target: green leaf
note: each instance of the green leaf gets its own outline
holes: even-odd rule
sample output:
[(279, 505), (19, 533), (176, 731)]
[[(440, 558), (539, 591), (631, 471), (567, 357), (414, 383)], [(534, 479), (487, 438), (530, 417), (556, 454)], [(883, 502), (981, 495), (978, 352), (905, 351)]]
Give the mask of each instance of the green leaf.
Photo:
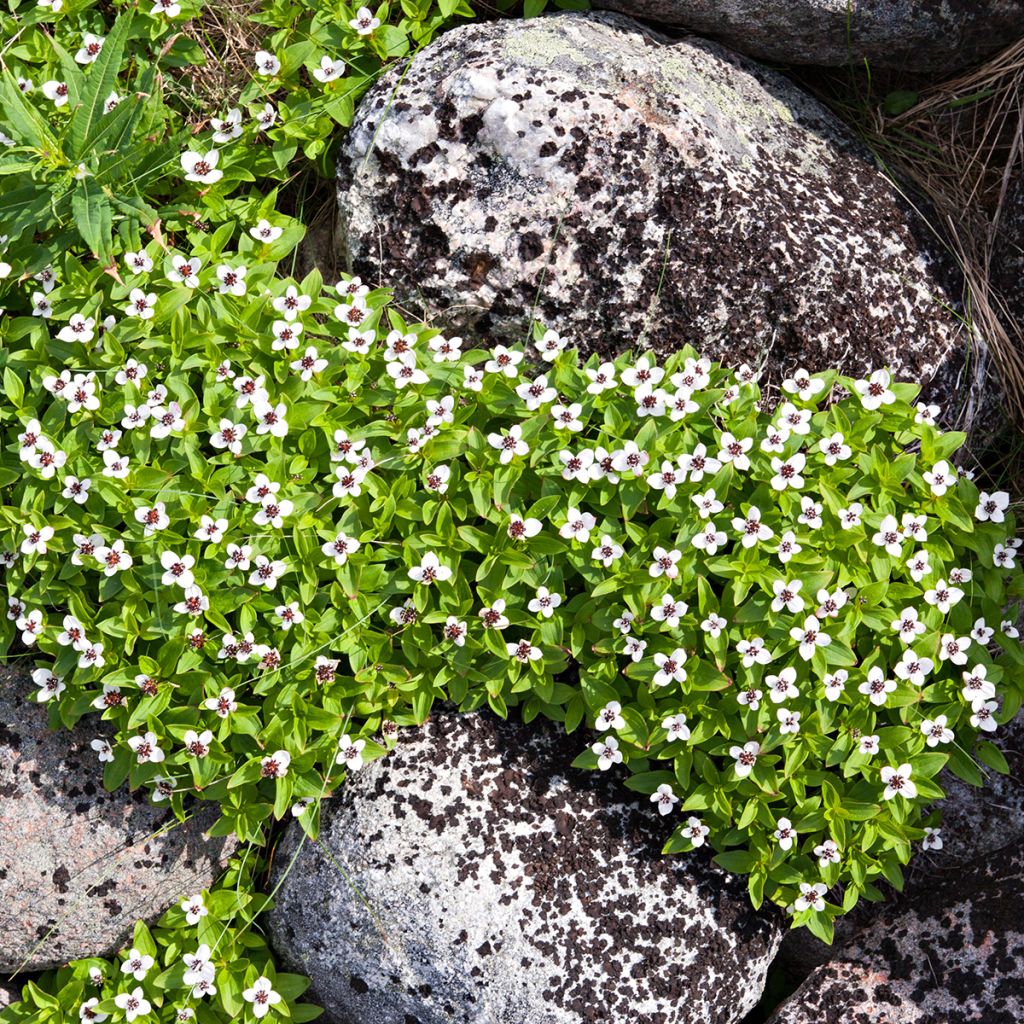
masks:
[(977, 755), (982, 762), (1001, 774), (1008, 775), (1010, 771), (1008, 763), (1001, 750), (989, 741), (979, 741), (976, 750)]
[(98, 258), (105, 261), (109, 257), (113, 220), (113, 213), (111, 205), (102, 191), (87, 177), (78, 183), (72, 195), (72, 209), (77, 227), (84, 241)]

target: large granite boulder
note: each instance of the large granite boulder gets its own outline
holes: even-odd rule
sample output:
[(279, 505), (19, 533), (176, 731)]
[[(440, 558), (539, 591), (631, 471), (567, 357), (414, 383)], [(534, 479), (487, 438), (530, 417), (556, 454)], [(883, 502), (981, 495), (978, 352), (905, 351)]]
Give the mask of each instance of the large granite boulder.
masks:
[(507, 20), (456, 28), (381, 81), (365, 96), (338, 159), (341, 230), (351, 268), (369, 278), (391, 284), (416, 309), (427, 303), (446, 323), (496, 339), (523, 339), (533, 314), (586, 350), (612, 354), (640, 344), (666, 354), (686, 342), (727, 363), (765, 364), (768, 378), (803, 365), (815, 370), (838, 366), (854, 374), (887, 365), (901, 378), (930, 383), (935, 400), (962, 408), (972, 404), (963, 364), (968, 341), (952, 311), (956, 290), (932, 238), (858, 143), (830, 113), (784, 78), (705, 40), (669, 42), (619, 15), (561, 14), (523, 22)]
[(902, 71), (945, 74), (971, 65), (1024, 35), (1024, 2), (1020, 0), (595, 0), (594, 6), (707, 34), (753, 56), (787, 64), (854, 65), (891, 68)]
[(863, 931), (832, 961), (814, 970), (799, 989), (774, 1014), (769, 1024), (1017, 1024), (1024, 1016), (1024, 845), (1018, 843), (951, 877), (946, 884), (934, 884), (910, 903), (891, 911)]
[(335, 1024), (578, 1024), (617, 1020), (637, 1024), (731, 1024), (756, 1004), (781, 934), (780, 913), (751, 909), (743, 881), (718, 870), (702, 852), (669, 858), (658, 852), (669, 830), (647, 801), (622, 788), (621, 780), (569, 768), (583, 741), (539, 720), (526, 727), (478, 714), (438, 714), (420, 730), (401, 734), (395, 751), (351, 777), (324, 811), (320, 845), (305, 843), (293, 823), (275, 857), (277, 897), (267, 922), (272, 946), (288, 965), (312, 976), (312, 990)]
[(138, 919), (155, 919), (170, 904), (210, 885), (235, 844), (222, 838), (208, 839), (203, 834), (216, 818), (212, 809), (202, 810), (181, 826), (166, 812), (123, 788), (111, 794), (103, 790), (101, 766), (89, 742), (103, 732), (82, 723), (74, 731), (49, 731), (46, 709), (34, 701), (35, 688), (24, 671), (0, 666), (0, 852), (0, 971), (30, 971), (59, 966), (71, 959), (112, 953), (122, 946)]

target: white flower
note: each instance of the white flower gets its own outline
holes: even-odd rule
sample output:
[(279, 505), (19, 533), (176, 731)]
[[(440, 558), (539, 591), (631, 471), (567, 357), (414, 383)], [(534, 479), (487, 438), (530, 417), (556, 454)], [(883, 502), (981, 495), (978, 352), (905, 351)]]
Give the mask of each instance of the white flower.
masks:
[(163, 750), (159, 747), (156, 734), (151, 731), (148, 731), (141, 736), (133, 736), (128, 739), (128, 745), (135, 754), (139, 764), (163, 762), (165, 755)]
[(185, 180), (209, 185), (218, 182), (223, 176), (223, 171), (216, 167), (220, 156), (215, 149), (203, 154), (190, 150), (181, 155), (181, 165), (185, 173)]
[[(526, 404), (528, 411), (537, 411), (541, 405), (554, 401), (557, 396), (557, 389), (548, 386), (546, 375), (541, 375), (533, 381), (525, 381), (516, 388), (516, 393)], [(582, 407), (578, 404), (573, 407), (577, 410), (577, 416)], [(556, 416), (556, 427), (560, 426), (557, 415)], [(551, 413), (555, 415), (554, 408)], [(563, 409), (559, 405), (557, 409)], [(574, 419), (570, 415), (570, 420)]]
[(789, 818), (785, 817), (780, 817), (777, 821), (777, 827), (773, 834), (774, 838), (778, 841), (780, 848), (787, 851), (792, 848), (797, 837), (796, 833)]
[(55, 531), (53, 527), (46, 525), (39, 527), (24, 524), (22, 528), (25, 535), (20, 547), (21, 553), (26, 555), (35, 553), (42, 555), (47, 553), (49, 541), (53, 539)]
[(85, 641), (76, 648), (79, 653), (78, 668), (101, 667), (106, 663), (102, 653), (104, 646), (103, 642), (91, 643)]
[(775, 475), (771, 479), (771, 487), (776, 490), (782, 491), (788, 488), (798, 489), (804, 486), (804, 479), (801, 474), (806, 464), (806, 458), (800, 451), (783, 460), (777, 457), (771, 458), (771, 467)]
[(941, 636), (939, 652), (940, 661), (950, 660), (954, 665), (962, 665), (966, 663), (967, 657), (965, 652), (970, 646), (972, 642), (970, 638), (966, 636), (957, 638), (953, 634), (947, 633)]
[(167, 273), (167, 279), (173, 282), (183, 283), (190, 288), (196, 288), (199, 283), (199, 271), (201, 267), (201, 261), (197, 258), (186, 259), (180, 255), (173, 255), (172, 260), (172, 270)]
[(941, 850), (944, 844), (941, 835), (941, 829), (925, 826), (924, 830), (926, 834), (922, 842), (922, 849), (927, 850)]
[[(713, 488), (702, 494), (698, 492), (691, 496), (691, 501), (697, 506), (698, 514), (702, 519), (706, 519), (723, 511), (724, 507), (723, 503), (717, 499), (715, 490)], [(733, 526), (736, 527), (737, 520), (733, 519)]]
[(332, 491), (335, 497), (358, 497), (361, 493), (361, 485), (367, 474), (357, 467), (350, 468), (345, 466), (337, 466), (334, 471), (337, 481), (333, 486)]
[(655, 652), (653, 659), (658, 670), (653, 679), (653, 684), (660, 687), (668, 686), (672, 681), (681, 682), (686, 681), (687, 675), (684, 667), (687, 656), (686, 650), (678, 648), (668, 655)]
[(760, 443), (761, 450), (767, 453), (781, 454), (790, 435), (789, 429), (783, 425), (776, 425), (768, 428), (766, 436)]
[(587, 449), (582, 449), (577, 454), (565, 449), (559, 453), (559, 460), (563, 464), (562, 477), (567, 481), (575, 479), (584, 484), (598, 478), (601, 470), (595, 461), (595, 453)]
[(525, 456), (529, 451), (529, 447), (522, 437), (522, 427), (518, 424), (513, 424), (506, 434), (491, 433), (487, 436), (489, 444), (494, 448), (500, 450), (499, 460), (503, 465), (509, 463), (516, 456)]
[(348, 22), (349, 26), (356, 31), (359, 36), (366, 36), (372, 34), (373, 31), (380, 26), (381, 22), (379, 18), (375, 17), (369, 9), (365, 7), (360, 7), (356, 13), (355, 17)]
[(666, 718), (662, 722), (662, 728), (666, 730), (668, 742), (681, 741), (689, 740), (691, 736), (691, 732), (687, 722), (687, 715), (680, 713)]
[(984, 646), (990, 642), (995, 633), (994, 629), (988, 626), (984, 618), (980, 616), (974, 623), (971, 633), (972, 639)]
[(428, 586), (436, 582), (445, 582), (453, 576), (451, 568), (440, 563), (437, 555), (433, 552), (427, 552), (423, 557), (420, 564), (408, 570), (408, 576), (414, 581)]
[(261, 759), (261, 776), (265, 778), (281, 778), (287, 775), (290, 763), (290, 754), (284, 750), (277, 750)]
[(981, 522), (990, 521), (997, 524), (1004, 522), (1005, 514), (1009, 504), (1009, 493), (1002, 491), (991, 493), (981, 492), (974, 514), (976, 519)]
[(894, 557), (898, 557), (902, 553), (903, 535), (895, 516), (885, 515), (877, 531), (871, 539), (874, 544), (885, 549), (887, 553)]
[(889, 693), (897, 690), (897, 683), (893, 680), (885, 678), (883, 670), (878, 666), (874, 666), (869, 671), (866, 681), (859, 685), (858, 690), (861, 694), (869, 696), (870, 703), (876, 706), (881, 706), (885, 704)]
[(635, 477), (639, 477), (650, 460), (649, 454), (638, 447), (635, 441), (630, 440), (626, 442), (623, 448), (615, 452), (612, 457), (612, 466), (615, 472), (621, 474), (628, 472), (632, 473)]
[(270, 980), (263, 975), (254, 982), (252, 987), (244, 990), (242, 994), (245, 1001), (253, 1004), (253, 1013), (257, 1020), (267, 1015), (271, 1007), (281, 1002), (281, 994), (273, 990)]
[(749, 708), (753, 711), (757, 711), (761, 706), (761, 699), (764, 695), (761, 690), (757, 690), (752, 687), (748, 689), (741, 690), (736, 694), (736, 698), (744, 708)]
[(72, 315), (67, 325), (58, 332), (57, 336), (59, 340), (71, 343), (87, 343), (93, 340), (94, 336), (95, 319), (91, 317), (84, 317), (81, 313)]
[(651, 618), (655, 621), (662, 622), (666, 626), (673, 629), (678, 628), (680, 618), (688, 613), (688, 606), (686, 602), (675, 600), (670, 593), (666, 593), (661, 599), (660, 604), (654, 606), (651, 610)]
[(819, 619), (826, 618), (837, 618), (841, 609), (849, 602), (845, 590), (839, 589), (831, 593), (825, 589), (820, 589), (815, 596), (819, 606), (816, 612)]
[(749, 470), (751, 465), (748, 453), (753, 445), (753, 438), (736, 439), (729, 431), (722, 433), (720, 440), (721, 449), (718, 454), (719, 461), (723, 464), (731, 462), (738, 471), (745, 472)]
[(226, 449), (235, 455), (241, 455), (242, 441), (246, 434), (248, 429), (244, 424), (236, 423), (229, 419), (223, 417), (219, 422), (217, 431), (211, 435), (210, 441), (213, 447), (219, 449)]
[(630, 633), (635, 616), (629, 610), (623, 610), (618, 618), (613, 621), (613, 627), (618, 630), (623, 635), (627, 635)]
[(647, 478), (648, 485), (656, 490), (663, 490), (666, 497), (670, 499), (675, 497), (678, 485), (685, 481), (685, 474), (681, 473), (671, 462), (666, 460), (662, 462), (660, 471), (650, 474)]
[(217, 696), (213, 696), (205, 699), (203, 703), (207, 710), (214, 711), (221, 719), (226, 718), (237, 710), (238, 705), (235, 699), (235, 691), (230, 688), (224, 687)]
[(730, 748), (729, 755), (735, 759), (735, 773), (740, 778), (744, 778), (750, 775), (755, 765), (761, 749), (759, 743), (755, 741), (749, 741), (741, 747), (737, 745)]
[(710, 833), (710, 828), (702, 823), (700, 819), (696, 817), (690, 816), (681, 831), (682, 837), (690, 840), (694, 848), (698, 848), (704, 845), (706, 837)]
[(364, 739), (352, 739), (350, 735), (343, 733), (338, 742), (338, 753), (335, 759), (336, 764), (344, 764), (349, 771), (359, 770), (364, 764), (362, 753), (366, 744)]
[(270, 77), (277, 75), (281, 68), (281, 63), (275, 55), (265, 50), (258, 50), (254, 57), (257, 74)]
[(200, 759), (208, 755), (213, 738), (212, 730), (208, 730), (198, 733), (194, 730), (188, 730), (184, 733), (183, 740), (185, 751), (192, 757)]
[(619, 764), (623, 762), (623, 755), (619, 748), (617, 738), (610, 736), (603, 740), (592, 744), (591, 749), (596, 756), (599, 769), (603, 771), (607, 770), (614, 764)]
[(769, 687), (769, 695), (773, 703), (780, 703), (787, 699), (797, 699), (799, 695), (799, 690), (796, 685), (796, 669), (791, 666), (782, 669), (778, 675), (769, 675), (765, 676), (765, 682)]
[(293, 512), (294, 508), (293, 502), (287, 499), (279, 499), (275, 497), (267, 497), (253, 517), (254, 524), (262, 526), (269, 525), (275, 529), (282, 529), (285, 518)]
[(272, 243), (280, 238), (283, 233), (283, 228), (273, 225), (265, 218), (259, 220), (255, 226), (249, 229), (249, 234), (258, 241), (268, 244)]
[(596, 525), (596, 519), (591, 513), (581, 512), (578, 508), (570, 507), (566, 514), (566, 522), (560, 527), (559, 534), (565, 539), (573, 539), (582, 544), (588, 543), (590, 537), (590, 533)]
[(48, 80), (42, 84), (41, 89), (45, 97), (53, 102), (54, 106), (58, 108), (67, 104), (69, 99), (69, 91), (66, 83), (56, 80)]
[(912, 644), (918, 636), (922, 634), (927, 630), (925, 624), (919, 620), (918, 613), (915, 609), (907, 607), (902, 610), (899, 618), (891, 622), (891, 628), (898, 633), (901, 640), (904, 644)]
[(701, 629), (709, 634), (712, 638), (717, 639), (721, 633), (728, 625), (727, 621), (716, 613), (712, 612), (701, 623)]
[(542, 657), (543, 652), (538, 648), (533, 646), (530, 642), (524, 639), (516, 643), (506, 643), (506, 650), (509, 655), (524, 664), (538, 660)]
[(138, 363), (136, 359), (129, 359), (119, 371), (115, 374), (115, 382), (120, 385), (124, 386), (130, 383), (138, 386), (147, 374), (147, 365)]
[(963, 672), (962, 676), (964, 683), (962, 693), (965, 700), (971, 703), (992, 699), (996, 692), (994, 684), (987, 677), (987, 670), (986, 666), (979, 664), (974, 666), (972, 670)]
[(150, 12), (151, 17), (160, 14), (170, 18), (177, 17), (181, 10), (180, 6), (176, 0), (153, 0), (153, 6)]
[(833, 466), (839, 461), (844, 461), (852, 455), (852, 449), (845, 443), (844, 434), (836, 432), (830, 436), (819, 441), (819, 448), (823, 455), (826, 465)]
[(732, 522), (733, 528), (738, 531), (741, 537), (741, 543), (744, 548), (751, 548), (757, 543), (771, 538), (774, 534), (773, 530), (765, 525), (761, 520), (760, 509), (756, 506), (750, 505), (744, 517), (733, 517)]
[(667, 579), (675, 580), (679, 575), (678, 563), (683, 555), (678, 549), (668, 550), (658, 545), (654, 550), (648, 574), (653, 578), (658, 578), (664, 575)]
[(126, 570), (133, 564), (132, 556), (124, 548), (124, 540), (117, 540), (109, 546), (103, 545), (95, 549), (94, 553), (95, 557), (103, 566), (104, 575), (109, 577)]
[(78, 1010), (80, 1021), (84, 1024), (100, 1024), (108, 1019), (109, 1015), (95, 1009), (99, 1002), (98, 997), (92, 997), (79, 1005)]
[(537, 349), (542, 358), (548, 362), (553, 362), (557, 357), (559, 353), (567, 347), (568, 340), (562, 337), (555, 331), (550, 329), (545, 331), (541, 339), (535, 343)]
[(287, 411), (284, 403), (273, 404), (265, 400), (255, 399), (253, 403), (253, 412), (257, 422), (256, 434), (263, 435), (268, 433), (275, 438), (284, 438), (288, 432), (288, 424), (286, 419)]
[(191, 986), (204, 979), (212, 982), (215, 976), (215, 968), (211, 961), (211, 950), (209, 945), (204, 943), (199, 946), (194, 954), (185, 953), (182, 958), (187, 969), (183, 977), (184, 984)]
[(969, 720), (972, 727), (988, 732), (996, 731), (997, 725), (994, 716), (998, 709), (996, 701), (978, 701), (972, 705), (972, 713)]
[(950, 467), (946, 461), (942, 460), (934, 465), (931, 471), (923, 472), (923, 478), (929, 485), (933, 495), (940, 497), (944, 495), (950, 487), (954, 485), (957, 479), (956, 470)]
[(807, 526), (812, 529), (816, 529), (822, 527), (822, 504), (814, 502), (812, 499), (806, 496), (801, 496), (801, 512), (797, 519), (799, 523)]
[(679, 802), (679, 798), (675, 795), (670, 785), (663, 783), (657, 787), (657, 789), (650, 797), (650, 801), (657, 804), (659, 813), (664, 816), (672, 812), (675, 805)]
[(133, 316), (143, 320), (153, 319), (157, 297), (155, 293), (145, 293), (142, 289), (136, 288), (129, 293), (129, 303), (124, 309), (126, 316)]
[(635, 663), (639, 663), (642, 659), (648, 645), (647, 642), (632, 636), (628, 636), (626, 640), (623, 652), (628, 657)]
[(504, 599), (496, 599), (491, 606), (485, 607), (480, 610), (479, 615), (485, 629), (492, 629), (501, 630), (505, 628), (509, 625), (509, 620), (505, 615), (506, 603)]
[(615, 543), (609, 535), (606, 534), (602, 536), (599, 546), (594, 548), (592, 554), (593, 559), (600, 561), (602, 565), (606, 568), (610, 567), (623, 553), (623, 548)]
[(512, 378), (518, 375), (517, 365), (522, 361), (523, 353), (519, 351), (510, 350), (503, 345), (497, 345), (493, 351), (490, 359), (484, 365), (485, 372), (493, 374), (498, 373), (503, 374), (507, 377)]
[(997, 543), (994, 548), (993, 553), (993, 564), (998, 567), (1008, 570), (1013, 570), (1015, 567), (1015, 560), (1017, 553), (1016, 547), (1010, 546), (1005, 546), (1001, 543)]
[(272, 305), (275, 311), (279, 312), (287, 322), (294, 321), (299, 315), (310, 307), (312, 300), (310, 296), (300, 293), (295, 285), (288, 285), (284, 294), (273, 299)]
[(727, 536), (724, 531), (718, 530), (714, 521), (709, 521), (701, 532), (695, 535), (691, 540), (693, 546), (703, 551), (709, 556), (714, 556), (720, 547), (727, 543)]
[(786, 708), (780, 708), (777, 712), (777, 717), (780, 724), (780, 734), (797, 734), (800, 730), (800, 721), (801, 713), (798, 711), (792, 711)]
[(597, 369), (585, 368), (585, 372), (591, 382), (587, 387), (587, 392), (592, 395), (598, 395), (607, 390), (613, 390), (617, 385), (616, 376), (616, 369), (613, 363), (604, 362)]
[(204, 902), (202, 894), (195, 894), (181, 902), (180, 907), (185, 914), (187, 924), (194, 925), (198, 923), (201, 918), (207, 916), (209, 912)]
[(822, 883), (807, 883), (802, 881), (799, 885), (800, 893), (793, 905), (796, 912), (803, 912), (809, 909), (819, 912), (825, 911), (825, 904), (824, 897), (828, 888)]
[(748, 668), (755, 664), (768, 664), (772, 659), (770, 652), (765, 648), (763, 639), (757, 635), (748, 639), (742, 639), (736, 643), (736, 650), (741, 656), (744, 667)]
[(774, 596), (771, 606), (773, 612), (780, 612), (784, 607), (793, 614), (798, 613), (804, 609), (805, 603), (799, 592), (802, 587), (802, 582), (798, 580), (785, 581), (781, 580), (775, 580), (772, 585)]
[(935, 588), (925, 591), (924, 598), (927, 604), (935, 606), (944, 614), (948, 613), (951, 607), (958, 603), (964, 595), (963, 591), (954, 586), (947, 584), (945, 580), (936, 581)]
[(708, 456), (706, 446), (702, 443), (696, 445), (692, 453), (683, 454), (678, 461), (684, 477), (688, 474), (690, 482), (695, 483), (700, 482), (704, 477), (705, 473), (713, 475), (721, 468), (721, 463), (718, 459)]
[(312, 70), (312, 76), (318, 81), (325, 84), (335, 80), (343, 76), (345, 71), (345, 62), (341, 59), (332, 60), (329, 55), (325, 55), (320, 58), (319, 66)]
[(924, 685), (926, 676), (934, 669), (934, 662), (929, 658), (917, 655), (911, 647), (904, 650), (900, 663), (895, 664), (894, 671), (897, 676), (919, 687)]
[(161, 439), (167, 437), (173, 432), (179, 432), (185, 429), (185, 423), (179, 403), (171, 402), (165, 407), (161, 405), (150, 408), (151, 424), (150, 436), (156, 439)]
[(940, 743), (945, 744), (952, 742), (954, 735), (953, 731), (947, 727), (947, 715), (939, 715), (932, 719), (925, 719), (921, 724), (920, 728), (922, 733), (926, 738), (926, 746), (933, 747)]
[(537, 535), (542, 530), (542, 523), (538, 519), (530, 517), (524, 518), (517, 514), (511, 514), (507, 530), (508, 535), (511, 539), (519, 541), (527, 540)]
[(866, 755), (873, 755), (879, 753), (879, 737), (876, 735), (863, 735), (859, 738), (858, 745), (858, 753)]
[(573, 403), (568, 406), (556, 405), (552, 407), (551, 414), (554, 421), (555, 430), (567, 430), (571, 432), (577, 432), (583, 428), (583, 421), (579, 418), (582, 411), (582, 405), (578, 403)]
[(271, 590), (275, 588), (279, 577), (287, 571), (287, 566), (285, 562), (280, 560), (271, 560), (262, 555), (256, 555), (254, 563), (254, 569), (249, 578), (250, 585), (257, 586), (263, 586)]
[(551, 618), (555, 609), (561, 604), (562, 598), (560, 594), (550, 592), (547, 587), (542, 586), (537, 589), (535, 597), (528, 602), (528, 610), (535, 613), (539, 613), (546, 618)]
[(99, 763), (111, 763), (114, 759), (114, 752), (109, 742), (105, 739), (97, 738), (91, 741), (90, 746), (92, 750), (96, 752)]
[(37, 702), (42, 703), (47, 702), (60, 696), (66, 688), (63, 678), (57, 675), (47, 668), (37, 668), (32, 671), (33, 684), (39, 687), (36, 697)]
[(826, 647), (831, 643), (831, 636), (821, 631), (821, 624), (816, 616), (812, 615), (805, 619), (803, 627), (792, 627), (789, 632), (790, 637), (798, 643), (800, 656), (805, 660), (811, 660), (817, 648)]
[(149, 1014), (152, 1006), (145, 997), (141, 986), (137, 986), (132, 992), (121, 993), (114, 996), (114, 1004), (125, 1013), (125, 1019), (129, 1024), (137, 1018)]
[(621, 704), (616, 701), (610, 701), (598, 713), (595, 720), (595, 729), (602, 732), (612, 729), (618, 730), (625, 727), (626, 723), (621, 713)]
[(803, 409), (797, 409), (791, 402), (785, 402), (779, 410), (779, 426), (797, 435), (807, 435), (810, 431), (811, 410)]
[(142, 954), (133, 946), (126, 955), (126, 959), (121, 965), (121, 972), (132, 976), (135, 980), (140, 981), (144, 980), (148, 972), (154, 965), (154, 958), (147, 954)]
[(839, 863), (841, 859), (841, 852), (836, 842), (831, 839), (826, 839), (819, 845), (815, 847), (813, 852), (815, 857), (819, 858), (819, 865), (822, 869), (827, 868), (830, 863)]
[(1018, 628), (1012, 620), (1007, 619), (1005, 620), (1001, 620), (1000, 629), (1003, 635), (1010, 639), (1019, 639), (1020, 635)]
[(888, 766), (881, 768), (881, 778), (885, 786), (883, 798), (888, 801), (898, 794), (908, 800), (914, 799), (917, 795), (917, 787), (910, 778), (912, 771), (911, 764), (904, 763), (895, 768)]
[(447, 338), (442, 335), (438, 335), (428, 341), (428, 347), (434, 354), (434, 361), (438, 363), (449, 362), (457, 362), (461, 359), (463, 354), (461, 351), (462, 341), (460, 337)]
[(823, 390), (826, 382), (818, 378), (812, 377), (808, 371), (801, 367), (790, 377), (784, 380), (782, 386), (784, 391), (797, 394), (802, 401), (809, 401)]

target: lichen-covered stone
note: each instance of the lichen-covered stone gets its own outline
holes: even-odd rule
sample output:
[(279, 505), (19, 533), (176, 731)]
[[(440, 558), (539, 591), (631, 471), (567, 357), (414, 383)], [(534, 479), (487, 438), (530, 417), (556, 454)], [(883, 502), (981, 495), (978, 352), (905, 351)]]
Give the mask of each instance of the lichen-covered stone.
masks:
[(498, 339), (522, 339), (534, 314), (587, 351), (614, 353), (642, 344), (664, 355), (687, 342), (725, 362), (765, 365), (769, 379), (803, 364), (816, 371), (837, 365), (854, 374), (888, 364), (901, 378), (924, 382), (941, 404), (970, 405), (970, 388), (962, 377), (967, 341), (955, 316), (947, 266), (922, 224), (841, 123), (786, 79), (705, 40), (669, 42), (619, 15), (561, 14), (523, 22), (507, 20), (456, 28), (374, 86), (362, 103), (338, 159), (341, 232), (356, 272), (391, 286), (413, 310), (426, 303), (448, 325)]
[(1024, 845), (1018, 843), (951, 875), (944, 883), (935, 882), (909, 903), (888, 912), (858, 934), (834, 960), (814, 970), (797, 991), (774, 1014), (769, 1024), (1017, 1024), (1024, 1016)]
[(26, 672), (0, 666), (0, 937), (0, 971), (32, 971), (60, 965), (71, 959), (113, 953), (127, 940), (137, 919), (153, 919), (172, 902), (210, 885), (234, 844), (222, 838), (208, 839), (202, 834), (216, 818), (208, 808), (180, 826), (171, 815), (122, 789), (110, 794), (102, 789), (102, 772), (89, 741), (104, 732), (81, 724), (72, 731), (49, 731), (46, 709), (32, 700), (35, 690)]
[(1024, 35), (1024, 4), (1019, 0), (595, 0), (594, 7), (613, 9), (629, 15), (709, 35), (754, 56), (787, 64), (862, 65), (865, 60), (874, 68), (885, 67), (908, 72), (948, 73), (971, 65)]
[(401, 734), (395, 751), (351, 777), (324, 812), (320, 848), (306, 842), (291, 865), (302, 832), (293, 824), (277, 852), (275, 883), (283, 881), (267, 923), (273, 948), (295, 969), (308, 973), (329, 1021), (339, 1024), (605, 1024), (732, 1024), (756, 1004), (780, 936), (780, 914), (752, 910), (742, 881), (717, 870), (704, 852), (668, 858), (658, 852), (668, 830), (646, 799), (629, 794), (617, 779), (569, 768), (581, 742), (540, 721), (525, 727), (477, 713), (436, 715), (422, 730)]

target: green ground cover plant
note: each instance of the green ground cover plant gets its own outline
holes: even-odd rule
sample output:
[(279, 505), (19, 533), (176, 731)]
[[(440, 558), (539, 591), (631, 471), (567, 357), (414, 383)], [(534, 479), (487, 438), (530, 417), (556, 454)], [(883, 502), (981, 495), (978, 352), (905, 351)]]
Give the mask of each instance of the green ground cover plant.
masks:
[[(282, 193), (301, 160), (327, 161), (326, 140), (350, 119), (352, 102), (390, 61), (404, 58), (465, 6), (412, 4), (372, 11), (273, 4), (259, 16), (267, 31), (235, 107), (203, 126), (177, 98), (175, 73), (196, 56), (180, 25), (199, 9), (171, 3), (109, 17), (95, 4), (12, 4), (5, 16), (0, 169), (18, 201), (2, 209), (0, 454), (0, 537), (6, 605), (0, 651), (33, 664), (33, 692), (58, 726), (92, 722), (107, 786), (140, 786), (182, 815), (188, 799), (214, 800), (223, 815), (216, 829), (260, 845), (275, 821), (296, 819), (315, 837), (321, 799), (440, 703), (553, 719), (582, 734), (579, 767), (618, 772), (665, 817), (668, 853), (709, 846), (722, 866), (748, 876), (752, 902), (774, 901), (826, 940), (836, 919), (885, 879), (898, 886), (914, 846), (932, 842), (943, 767), (974, 783), (1007, 765), (991, 737), (1022, 702), (1019, 544), (1006, 493), (981, 489), (954, 463), (965, 437), (935, 427), (938, 411), (880, 369), (863, 380), (797, 371), (777, 403), (762, 400), (756, 369), (718, 367), (686, 347), (662, 365), (633, 352), (603, 364), (539, 325), (523, 345), (498, 346), (448, 336), (392, 304), (388, 293), (356, 278), (294, 280), (284, 272), (304, 229), (283, 211)], [(47, 979), (45, 1000), (85, 979), (76, 967)]]

